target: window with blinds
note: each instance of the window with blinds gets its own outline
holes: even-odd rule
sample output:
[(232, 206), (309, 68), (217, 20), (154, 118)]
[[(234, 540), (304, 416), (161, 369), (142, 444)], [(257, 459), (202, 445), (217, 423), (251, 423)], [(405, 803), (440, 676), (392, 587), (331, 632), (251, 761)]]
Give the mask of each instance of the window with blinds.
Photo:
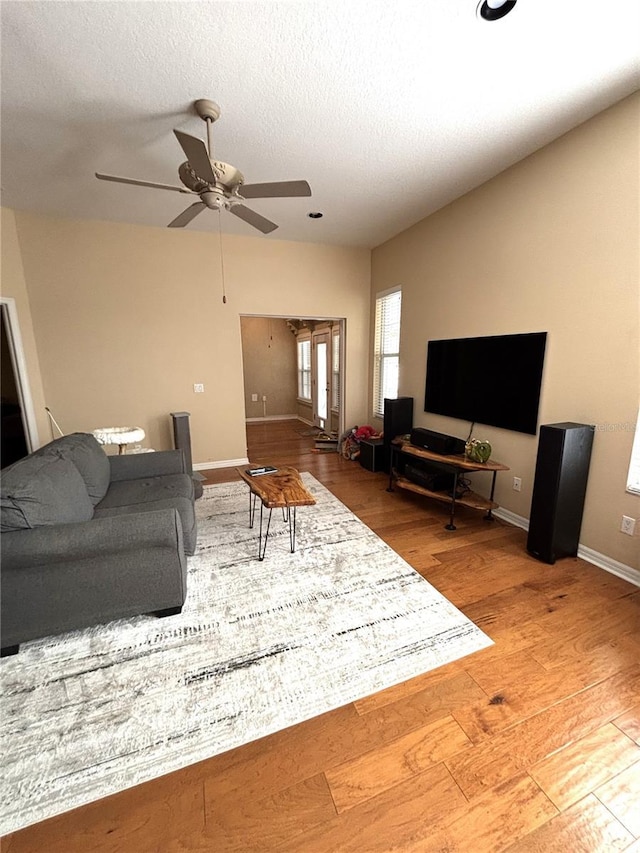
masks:
[(297, 345), (297, 362), (298, 384), (298, 397), (305, 400), (311, 400), (311, 339), (298, 340)]
[(635, 494), (640, 494), (640, 410), (636, 424), (635, 436), (632, 451), (627, 483), (627, 491), (631, 492)]
[(376, 299), (375, 317), (374, 364), (373, 393), (373, 415), (381, 419), (384, 414), (384, 398), (396, 398), (398, 393), (401, 304), (401, 287), (379, 293)]

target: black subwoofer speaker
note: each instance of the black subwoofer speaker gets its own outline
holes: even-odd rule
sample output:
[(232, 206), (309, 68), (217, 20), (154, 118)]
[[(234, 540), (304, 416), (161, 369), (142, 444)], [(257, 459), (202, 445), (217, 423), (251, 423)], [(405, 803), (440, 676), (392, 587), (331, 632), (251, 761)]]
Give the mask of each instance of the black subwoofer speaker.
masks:
[(540, 433), (527, 543), (527, 550), (534, 556), (544, 562), (552, 564), (559, 558), (577, 555), (595, 426), (569, 422), (541, 426)]
[(382, 439), (367, 439), (360, 441), (360, 450), (359, 459), (361, 466), (372, 472), (376, 472), (388, 470), (388, 466), (385, 455), (386, 448)]
[(384, 398), (383, 436), (384, 446), (384, 470), (388, 472), (391, 456), (390, 443), (398, 436), (410, 434), (413, 423), (413, 397), (400, 397), (396, 398)]

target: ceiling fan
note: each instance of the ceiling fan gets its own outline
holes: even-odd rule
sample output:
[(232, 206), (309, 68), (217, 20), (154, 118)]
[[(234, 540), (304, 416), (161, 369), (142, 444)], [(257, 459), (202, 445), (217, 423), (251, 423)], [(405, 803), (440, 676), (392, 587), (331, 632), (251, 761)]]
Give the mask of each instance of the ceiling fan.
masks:
[(198, 196), (199, 200), (195, 202), (170, 222), (168, 227), (184, 227), (206, 208), (217, 210), (225, 209), (266, 235), (279, 226), (241, 203), (247, 199), (312, 196), (309, 184), (305, 180), (250, 184), (245, 184), (243, 174), (232, 165), (212, 159), (211, 125), (221, 116), (220, 107), (209, 99), (198, 99), (194, 104), (197, 113), (207, 124), (207, 145), (203, 140), (174, 129), (174, 133), (187, 158), (178, 168), (178, 175), (184, 186), (181, 187), (96, 173), (97, 179), (173, 191)]

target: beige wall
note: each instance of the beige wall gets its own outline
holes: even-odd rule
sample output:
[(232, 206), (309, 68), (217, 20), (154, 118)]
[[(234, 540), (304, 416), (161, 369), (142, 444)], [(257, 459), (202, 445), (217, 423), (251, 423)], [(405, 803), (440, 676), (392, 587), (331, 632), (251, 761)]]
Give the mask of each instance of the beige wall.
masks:
[[(548, 332), (539, 423), (573, 421), (597, 424), (581, 539), (582, 544), (634, 568), (640, 568), (640, 541), (619, 532), (622, 514), (640, 518), (640, 498), (624, 492), (640, 390), (639, 159), (640, 95), (633, 95), (372, 252), (372, 294), (400, 283), (403, 287), (400, 394), (414, 397), (414, 424), (465, 437), (470, 424), (423, 413), (426, 349), (428, 339), (540, 331)], [(498, 476), (497, 501), (519, 516), (529, 517), (538, 438), (477, 425), (474, 436), (491, 440), (495, 458), (509, 465), (512, 472)], [(522, 477), (522, 493), (512, 491), (512, 476)], [(478, 477), (474, 483), (478, 491), (486, 491)]]
[[(245, 408), (247, 419), (256, 418), (295, 415), (297, 406), (297, 361), (296, 338), (284, 319), (259, 317), (241, 317), (241, 323)], [(257, 394), (258, 402), (252, 401), (252, 394)]]
[(297, 416), (302, 419), (309, 422), (311, 425), (313, 422), (313, 409), (311, 403), (303, 402), (305, 401), (298, 400), (296, 410)]
[[(217, 463), (246, 457), (245, 415), (240, 324), (240, 314), (295, 316), (338, 316), (347, 318), (346, 399), (349, 420), (357, 421), (366, 412), (370, 251), (288, 242), (264, 238), (224, 235), (224, 257), (227, 303), (223, 305), (217, 237), (184, 229), (163, 229), (113, 223), (69, 221), (17, 211), (15, 217), (39, 354), (45, 398), (65, 432), (114, 425), (140, 425), (147, 431), (146, 445), (159, 449), (171, 447), (170, 411), (190, 411), (194, 463)], [(193, 383), (204, 383), (205, 394), (193, 394)]]
[(52, 438), (49, 420), (45, 410), (45, 402), (37, 348), (32, 324), (31, 311), (24, 274), (21, 254), (16, 227), (15, 215), (12, 210), (2, 209), (0, 214), (1, 234), (1, 296), (14, 299), (27, 372), (27, 379), (34, 409), (36, 431), (38, 435), (37, 445), (45, 443)]

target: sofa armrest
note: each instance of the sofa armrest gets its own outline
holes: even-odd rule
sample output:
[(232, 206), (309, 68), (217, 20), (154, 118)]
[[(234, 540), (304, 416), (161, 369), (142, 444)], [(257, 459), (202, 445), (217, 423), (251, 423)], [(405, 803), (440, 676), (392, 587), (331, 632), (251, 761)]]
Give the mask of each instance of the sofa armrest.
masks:
[(184, 553), (182, 524), (176, 509), (165, 509), (114, 517), (96, 518), (88, 522), (68, 524), (11, 532), (2, 536), (2, 558), (1, 639), (3, 649), (9, 649), (27, 641), (143, 614), (179, 610), (185, 601), (187, 585), (187, 561)]
[(182, 526), (177, 509), (163, 509), (151, 511), (98, 518), (85, 522), (47, 526), (26, 530), (19, 530), (4, 534), (2, 538), (2, 558), (3, 570), (23, 569), (35, 566), (48, 566), (110, 555), (116, 557), (133, 549), (172, 548), (182, 550)]
[(112, 455), (108, 457), (111, 471), (111, 481), (118, 481), (160, 476), (168, 474), (187, 473), (183, 450), (170, 450), (147, 453), (124, 455)]

